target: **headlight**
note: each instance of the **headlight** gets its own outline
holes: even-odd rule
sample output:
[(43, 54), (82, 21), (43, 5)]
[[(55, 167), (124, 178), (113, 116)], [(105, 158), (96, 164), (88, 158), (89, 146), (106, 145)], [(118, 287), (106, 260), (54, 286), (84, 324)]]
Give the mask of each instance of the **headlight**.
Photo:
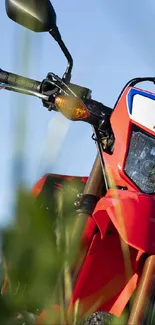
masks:
[(130, 146), (129, 144), (129, 149), (125, 165), (125, 172), (130, 179), (134, 182), (141, 191), (148, 194), (155, 193), (155, 137), (152, 136), (145, 132), (139, 128), (133, 128), (131, 135)]

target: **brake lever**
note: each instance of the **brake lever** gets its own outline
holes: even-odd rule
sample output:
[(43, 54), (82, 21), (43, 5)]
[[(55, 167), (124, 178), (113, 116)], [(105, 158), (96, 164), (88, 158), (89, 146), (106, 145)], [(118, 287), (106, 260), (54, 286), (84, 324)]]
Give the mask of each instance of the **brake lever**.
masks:
[(37, 97), (43, 100), (47, 101), (49, 100), (49, 96), (41, 93), (29, 90), (24, 90), (26, 89), (16, 87), (11, 85), (6, 85), (8, 84), (1, 83), (0, 86), (0, 90), (4, 89), (20, 93), (33, 96)]
[(57, 111), (55, 107), (54, 102), (51, 101), (51, 93), (54, 93), (54, 91), (50, 91), (50, 90), (46, 92), (48, 94), (45, 94), (29, 90), (26, 90), (22, 88), (20, 88), (10, 85), (4, 83), (0, 83), (0, 90), (5, 89), (11, 91), (17, 92), (20, 93), (37, 97), (42, 100), (43, 104), (44, 108), (45, 107), (50, 111), (52, 110)]

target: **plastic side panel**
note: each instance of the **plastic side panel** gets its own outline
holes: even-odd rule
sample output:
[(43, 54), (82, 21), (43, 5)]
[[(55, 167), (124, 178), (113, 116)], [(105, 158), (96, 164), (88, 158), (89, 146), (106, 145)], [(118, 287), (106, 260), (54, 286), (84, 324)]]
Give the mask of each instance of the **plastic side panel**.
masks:
[(88, 178), (89, 177), (71, 176), (56, 174), (46, 174), (40, 179), (39, 179), (33, 187), (32, 190), (32, 195), (36, 198), (43, 190), (44, 189), (49, 191), (47, 192), (53, 191), (51, 190), (56, 189), (60, 190), (63, 189), (63, 185), (69, 186), (66, 188), (70, 187), (70, 190), (76, 192), (75, 183), (76, 182), (77, 187), (81, 187), (81, 190), (83, 190), (85, 184)]
[[(80, 303), (82, 307), (82, 313), (85, 314), (91, 307), (91, 311), (102, 310), (109, 312), (111, 309), (114, 314), (119, 316), (124, 308), (128, 300), (131, 296), (135, 288), (138, 277), (134, 277), (136, 268), (136, 261), (137, 251), (132, 248), (129, 248), (128, 262), (126, 266), (121, 247), (120, 239), (117, 233), (110, 234), (106, 234), (105, 238), (101, 239), (100, 233), (97, 233), (93, 239), (86, 259), (77, 281), (73, 294), (70, 309), (71, 309), (76, 300), (80, 299)], [(127, 285), (130, 279), (130, 286), (128, 289), (128, 294), (124, 293), (124, 298), (122, 299), (120, 304), (118, 300), (120, 295)]]
[(102, 227), (104, 233), (104, 226), (101, 218), (101, 214), (103, 216), (106, 210), (107, 213), (118, 232), (125, 242), (137, 249), (141, 250), (146, 253), (155, 254), (155, 198), (148, 195), (137, 192), (124, 191), (118, 190), (109, 190), (106, 196), (99, 201), (97, 205), (93, 215), (96, 222), (100, 222), (99, 227), (102, 234)]
[(36, 198), (40, 193), (42, 189), (47, 178), (47, 175), (44, 176), (36, 182), (36, 183), (33, 187), (31, 191), (33, 197)]

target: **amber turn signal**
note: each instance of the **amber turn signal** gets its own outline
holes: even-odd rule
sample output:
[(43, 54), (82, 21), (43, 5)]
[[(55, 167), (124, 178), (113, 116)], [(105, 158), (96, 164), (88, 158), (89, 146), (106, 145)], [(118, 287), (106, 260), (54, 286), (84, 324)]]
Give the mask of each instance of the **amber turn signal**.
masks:
[(55, 105), (58, 110), (67, 118), (70, 120), (83, 120), (88, 118), (90, 114), (82, 100), (80, 98), (69, 96), (57, 96), (55, 100)]

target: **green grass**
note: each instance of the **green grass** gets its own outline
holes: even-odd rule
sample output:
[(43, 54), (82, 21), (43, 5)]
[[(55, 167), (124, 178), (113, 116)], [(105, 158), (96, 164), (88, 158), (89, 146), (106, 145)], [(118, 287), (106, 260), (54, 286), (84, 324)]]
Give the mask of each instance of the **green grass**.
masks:
[[(61, 193), (58, 195), (54, 195), (52, 199), (53, 213), (49, 215), (48, 210), (40, 209), (40, 205), (35, 203), (29, 193), (20, 182), (17, 174), (17, 180), (15, 176), (15, 185), (20, 184), (17, 190), (16, 211), (14, 221), (3, 233), (3, 260), (4, 272), (8, 279), (8, 285), (6, 293), (0, 300), (0, 325), (18, 325), (17, 314), (26, 310), (33, 313), (41, 309), (45, 306), (47, 310), (46, 324), (64, 325), (67, 309), (63, 299), (65, 293), (65, 302), (68, 302), (72, 294), (72, 290), (70, 270), (72, 266), (76, 261), (77, 255), (77, 250), (82, 227), (81, 223), (78, 224), (78, 228), (75, 229), (75, 215), (73, 215), (71, 210), (72, 194), (68, 192), (66, 196)], [(16, 134), (14, 144), (14, 149), (16, 157), (23, 157), (27, 128), (27, 109), (24, 95), (17, 104), (19, 113), (15, 122), (16, 130)], [(23, 63), (23, 75), (27, 73), (30, 59), (30, 40), (27, 36), (20, 44), (20, 52), (22, 56)], [(81, 320), (79, 314), (79, 302), (77, 301), (73, 315), (71, 315), (70, 324), (78, 325)], [(60, 310), (53, 309), (53, 304), (60, 304)], [(114, 324), (120, 325), (120, 320)]]
[[(77, 244), (79, 240), (81, 232), (76, 234), (75, 229), (75, 215), (73, 216), (71, 212), (70, 202), (72, 202), (72, 195), (65, 196), (62, 192), (52, 197), (54, 215), (49, 215), (48, 210), (40, 209), (39, 202), (38, 205), (26, 190), (19, 190), (17, 197), (16, 217), (13, 224), (4, 231), (4, 243), (3, 247), (5, 271), (9, 279), (9, 285), (0, 305), (0, 324), (7, 325), (15, 325), (19, 324), (17, 320), (13, 321), (14, 315), (21, 311), (28, 310), (29, 312), (36, 313), (37, 309), (41, 309), (46, 305), (47, 313), (46, 324), (64, 325), (67, 309), (64, 303), (63, 290), (65, 294), (65, 300), (69, 301), (72, 292), (71, 283), (70, 268), (76, 260), (77, 254)], [(70, 324), (80, 324), (81, 320), (79, 314), (78, 301), (73, 314), (70, 318)], [(124, 317), (122, 322), (115, 320), (114, 325), (125, 324), (125, 320)], [(53, 304), (57, 304), (61, 307), (58, 311), (53, 309)], [(8, 267), (11, 263), (11, 269)]]

